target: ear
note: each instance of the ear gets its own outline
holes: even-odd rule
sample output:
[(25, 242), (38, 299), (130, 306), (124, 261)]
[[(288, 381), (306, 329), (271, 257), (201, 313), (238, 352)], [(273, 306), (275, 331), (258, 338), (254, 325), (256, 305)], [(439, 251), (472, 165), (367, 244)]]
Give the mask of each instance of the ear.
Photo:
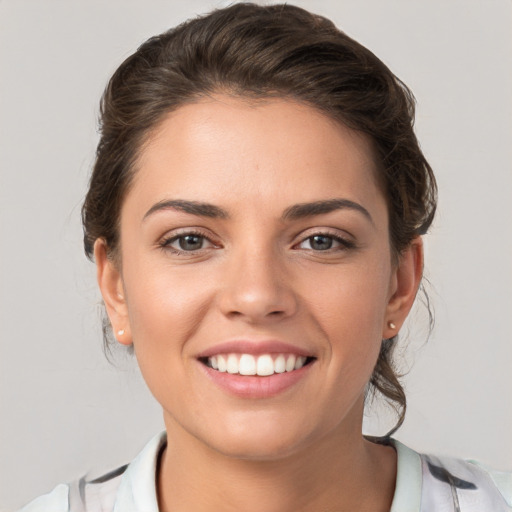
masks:
[(132, 339), (127, 307), (121, 274), (116, 264), (112, 259), (108, 257), (106, 245), (104, 239), (97, 239), (94, 245), (94, 254), (97, 270), (97, 280), (114, 334), (119, 343), (126, 345), (132, 345)]
[(397, 335), (407, 316), (413, 304), (422, 278), (423, 270), (423, 242), (421, 237), (417, 237), (411, 243), (401, 254), (392, 274), (389, 297), (383, 329), (383, 339), (387, 339)]

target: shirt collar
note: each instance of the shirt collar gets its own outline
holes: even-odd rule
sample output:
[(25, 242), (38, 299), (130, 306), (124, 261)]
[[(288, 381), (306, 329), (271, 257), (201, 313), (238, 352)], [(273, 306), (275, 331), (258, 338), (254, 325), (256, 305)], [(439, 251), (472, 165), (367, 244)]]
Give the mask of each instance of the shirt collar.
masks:
[[(156, 489), (156, 472), (159, 455), (167, 440), (165, 431), (152, 438), (139, 455), (132, 461), (123, 475), (117, 494), (113, 512), (158, 512), (158, 503)], [(396, 440), (390, 438), (390, 443), (397, 452), (397, 476), (394, 496), (390, 512), (400, 512), (404, 510), (411, 512), (420, 512), (422, 485), (422, 472), (420, 455)]]
[(390, 439), (390, 443), (395, 449), (397, 453), (397, 475), (394, 495), (390, 512), (400, 512), (406, 510), (409, 512), (420, 512), (422, 488), (422, 467), (420, 455), (395, 439)]
[(156, 472), (160, 451), (166, 444), (166, 433), (165, 431), (152, 438), (142, 451), (129, 465), (122, 477), (117, 494), (113, 512), (158, 512), (158, 503), (156, 489)]

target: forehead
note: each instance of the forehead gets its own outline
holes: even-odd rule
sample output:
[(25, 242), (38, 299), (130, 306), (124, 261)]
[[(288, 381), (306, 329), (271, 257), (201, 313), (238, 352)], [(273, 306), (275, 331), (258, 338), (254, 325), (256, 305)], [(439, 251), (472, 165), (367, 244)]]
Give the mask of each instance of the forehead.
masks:
[(225, 95), (218, 95), (182, 106), (168, 115), (151, 133), (141, 151), (137, 162), (135, 178), (126, 202), (136, 200), (140, 203), (168, 197), (219, 203), (237, 202), (248, 207), (253, 199), (284, 206), (286, 202), (296, 203), (329, 198), (340, 193), (356, 201), (374, 202), (378, 195), (382, 199), (376, 177), (377, 171), (372, 144), (367, 137), (344, 126), (312, 107), (287, 99), (271, 99), (254, 101)]

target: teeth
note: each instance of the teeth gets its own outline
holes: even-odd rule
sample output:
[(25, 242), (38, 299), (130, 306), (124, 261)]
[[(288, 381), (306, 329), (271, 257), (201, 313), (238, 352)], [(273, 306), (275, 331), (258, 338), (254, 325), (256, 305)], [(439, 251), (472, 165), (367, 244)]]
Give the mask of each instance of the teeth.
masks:
[(258, 356), (254, 356), (250, 354), (239, 354), (231, 353), (209, 357), (207, 363), (210, 367), (221, 372), (226, 372), (231, 374), (269, 376), (278, 373), (290, 372), (301, 368), (305, 365), (307, 358), (303, 356), (296, 356), (292, 354), (280, 354), (274, 357), (269, 354), (265, 354)]
[(229, 356), (228, 354), (227, 365), (227, 372), (231, 374), (235, 374), (239, 372), (238, 363), (238, 359), (236, 355), (234, 354), (230, 354)]
[(287, 359), (285, 368), (287, 372), (293, 371), (295, 369), (295, 365), (296, 359), (294, 355), (290, 355)]
[(306, 358), (302, 356), (298, 356), (295, 363), (294, 368), (296, 370), (301, 368), (304, 366), (306, 359)]
[(260, 355), (257, 360), (257, 375), (262, 376), (268, 376), (274, 374), (274, 363), (270, 355)]
[(275, 359), (274, 364), (274, 371), (277, 373), (284, 373), (286, 368), (286, 361), (284, 355), (280, 355)]
[(239, 364), (239, 369), (238, 373), (242, 375), (256, 375), (257, 371), (256, 361), (253, 355), (248, 354), (244, 354), (240, 357)]
[[(227, 368), (227, 363), (225, 358), (221, 355), (219, 355), (217, 359), (218, 369), (218, 371), (222, 372), (226, 372)], [(209, 361), (210, 363), (210, 359), (209, 357)]]

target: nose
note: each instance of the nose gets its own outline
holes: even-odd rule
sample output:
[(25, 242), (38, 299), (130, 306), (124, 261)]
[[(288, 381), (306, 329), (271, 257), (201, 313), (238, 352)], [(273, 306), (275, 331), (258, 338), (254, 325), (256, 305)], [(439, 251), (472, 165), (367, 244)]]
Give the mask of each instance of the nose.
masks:
[(297, 297), (293, 289), (293, 282), (281, 258), (271, 250), (264, 251), (260, 249), (257, 253), (249, 250), (233, 255), (226, 264), (226, 270), (224, 274), (222, 290), (219, 299), (220, 308), (223, 314), (232, 318), (237, 317), (249, 323), (254, 323), (274, 321), (292, 316), (297, 311)]

